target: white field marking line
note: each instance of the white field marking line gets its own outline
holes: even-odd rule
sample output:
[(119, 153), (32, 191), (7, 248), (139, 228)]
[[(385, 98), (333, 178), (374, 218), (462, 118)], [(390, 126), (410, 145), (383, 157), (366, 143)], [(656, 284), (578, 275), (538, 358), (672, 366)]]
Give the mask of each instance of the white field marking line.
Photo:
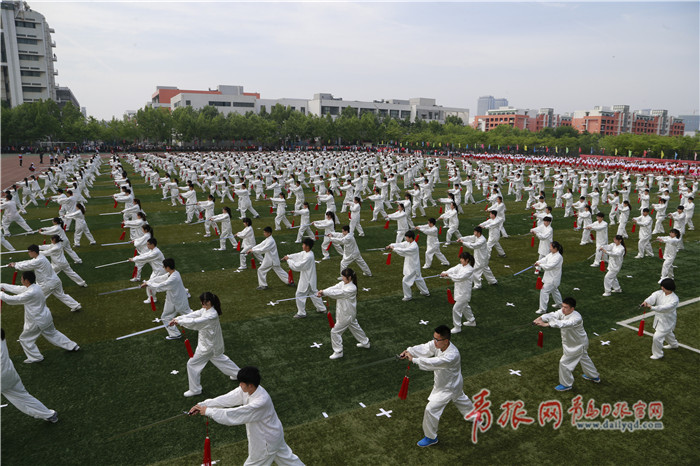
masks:
[[(630, 325), (629, 324), (633, 322), (639, 321), (647, 317), (652, 317), (656, 315), (653, 310), (645, 315), (636, 316), (617, 323), (619, 325), (638, 332), (638, 328)], [(681, 302), (677, 306), (678, 308), (698, 302), (700, 302), (700, 296), (692, 299)], [(679, 342), (679, 347), (687, 349), (700, 354), (700, 350), (684, 344)], [(648, 336), (653, 337), (653, 333), (644, 330), (644, 334)]]

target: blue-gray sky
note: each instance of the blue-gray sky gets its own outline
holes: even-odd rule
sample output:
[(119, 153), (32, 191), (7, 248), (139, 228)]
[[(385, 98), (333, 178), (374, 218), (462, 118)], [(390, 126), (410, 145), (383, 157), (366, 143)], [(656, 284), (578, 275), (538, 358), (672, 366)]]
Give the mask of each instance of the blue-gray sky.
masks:
[(55, 32), (58, 84), (70, 87), (89, 114), (101, 119), (121, 118), (125, 110), (142, 108), (159, 85), (177, 86), (182, 89), (214, 89), (218, 84), (243, 85), (247, 92), (259, 92), (263, 98), (311, 98), (316, 92), (328, 92), (348, 100), (431, 97), (443, 106), (468, 107), (474, 116), (479, 95), (506, 97), (513, 106), (521, 108), (553, 107), (557, 113), (588, 109), (596, 105), (629, 104), (632, 109), (664, 108), (674, 115), (698, 112), (700, 96), (700, 4), (696, 1), (645, 3), (624, 2), (420, 3), (399, 2), (377, 3), (330, 2), (285, 3), (193, 2), (46, 2), (29, 0), (29, 6), (43, 14)]

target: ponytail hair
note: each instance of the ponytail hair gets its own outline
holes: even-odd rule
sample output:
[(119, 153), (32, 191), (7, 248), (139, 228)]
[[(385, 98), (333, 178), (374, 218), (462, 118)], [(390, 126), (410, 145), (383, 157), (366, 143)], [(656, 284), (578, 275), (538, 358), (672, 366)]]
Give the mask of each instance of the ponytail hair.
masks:
[(222, 315), (221, 304), (218, 296), (208, 291), (201, 294), (199, 298), (202, 304), (206, 302), (210, 302), (212, 306), (216, 310), (218, 315)]
[(411, 201), (412, 204), (413, 202), (413, 197), (410, 193), (406, 192), (405, 194), (405, 198), (406, 196), (410, 202)]
[(358, 283), (357, 279), (357, 275), (353, 269), (349, 268), (345, 268), (341, 273), (341, 275), (351, 280), (356, 287)]
[(460, 259), (462, 259), (466, 260), (469, 264), (469, 265), (473, 267), (475, 262), (475, 260), (473, 256), (470, 253), (465, 251), (466, 252), (462, 252), (459, 256)]
[(56, 217), (51, 221), (55, 224), (53, 225), (58, 225), (61, 227), (63, 227), (64, 223), (62, 219), (60, 217)]
[(563, 255), (563, 247), (560, 243), (556, 241), (552, 241), (551, 245), (559, 252), (559, 254)]
[(334, 223), (335, 225), (336, 219), (334, 212), (330, 211), (327, 211), (326, 214), (326, 216), (329, 216)]
[(223, 210), (227, 215), (228, 213), (229, 218), (231, 218), (232, 214), (231, 215), (231, 210), (228, 206), (224, 206), (223, 209)]
[(617, 235), (616, 234), (615, 239), (620, 241), (620, 243), (623, 247), (624, 248), (624, 252), (623, 256), (626, 255), (627, 249), (626, 251), (626, 246), (624, 241), (624, 237), (621, 235)]
[(82, 204), (78, 203), (77, 202), (76, 206), (81, 212), (84, 215), (86, 211), (85, 212), (85, 208)]
[(153, 237), (154, 233), (154, 231), (152, 227), (148, 224), (145, 224), (141, 227), (144, 232), (149, 235), (149, 239)]

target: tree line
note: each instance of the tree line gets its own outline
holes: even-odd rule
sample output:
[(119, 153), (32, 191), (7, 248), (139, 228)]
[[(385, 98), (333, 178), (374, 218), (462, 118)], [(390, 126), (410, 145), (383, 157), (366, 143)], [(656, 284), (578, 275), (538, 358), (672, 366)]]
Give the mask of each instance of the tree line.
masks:
[(700, 135), (670, 137), (666, 136), (625, 134), (612, 136), (579, 132), (572, 127), (546, 128), (536, 133), (503, 125), (485, 133), (465, 125), (459, 117), (448, 117), (444, 124), (434, 121), (383, 118), (371, 112), (360, 113), (351, 107), (346, 107), (338, 117), (308, 115), (278, 104), (268, 111), (223, 114), (211, 106), (196, 110), (191, 107), (180, 107), (172, 111), (162, 108), (143, 107), (134, 116), (106, 121), (85, 116), (70, 103), (60, 108), (52, 99), (20, 105), (12, 109), (3, 103), (1, 111), (2, 147), (43, 144), (50, 146), (52, 141), (68, 141), (81, 146), (92, 144), (105, 148), (148, 144), (157, 147), (185, 147), (221, 149), (260, 146), (268, 148), (309, 146), (386, 145), (414, 150), (435, 151), (469, 151), (531, 153), (557, 155), (598, 154), (658, 158), (694, 159), (700, 148)]

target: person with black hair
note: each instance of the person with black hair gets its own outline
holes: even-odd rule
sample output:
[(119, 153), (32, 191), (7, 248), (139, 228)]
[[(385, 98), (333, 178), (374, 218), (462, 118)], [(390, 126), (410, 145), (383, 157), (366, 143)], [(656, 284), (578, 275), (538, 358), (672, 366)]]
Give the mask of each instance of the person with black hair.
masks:
[(37, 284), (41, 289), (45, 298), (53, 295), (63, 303), (70, 308), (71, 312), (75, 312), (81, 309), (81, 304), (64, 292), (62, 283), (46, 257), (40, 254), (39, 246), (32, 244), (27, 249), (30, 260), (10, 263), (9, 266), (14, 268), (19, 271), (35, 271)]
[(274, 462), (279, 465), (294, 466), (303, 466), (303, 464), (286, 443), (284, 439), (284, 431), (269, 394), (260, 384), (261, 378), (258, 368), (253, 366), (247, 366), (240, 369), (238, 373), (239, 386), (227, 394), (211, 399), (204, 400), (190, 409), (189, 415), (199, 414), (210, 418), (220, 424), (232, 426), (245, 424), (248, 441), (248, 456), (244, 465), (270, 465)]
[(473, 285), (473, 289), (481, 289), (481, 283), (482, 275), (490, 285), (497, 285), (498, 283), (494, 275), (489, 266), (490, 255), (490, 251), (487, 246), (487, 241), (483, 234), (483, 228), (477, 225), (474, 229), (474, 234), (469, 236), (459, 238), (458, 241), (467, 247), (472, 249), (475, 263), (473, 267), (472, 281)]
[(415, 226), (415, 230), (426, 235), (426, 246), (425, 259), (423, 269), (431, 268), (433, 257), (437, 257), (443, 266), (450, 265), (448, 260), (440, 250), (439, 247), (438, 229), (436, 225), (436, 219), (432, 217), (428, 219), (428, 224), (419, 226)]
[(532, 323), (541, 327), (561, 328), (563, 353), (559, 365), (559, 384), (554, 389), (558, 391), (564, 391), (571, 390), (574, 382), (573, 371), (579, 363), (584, 371), (582, 378), (596, 383), (600, 383), (600, 377), (598, 372), (587, 352), (589, 341), (583, 323), (581, 314), (576, 309), (576, 300), (571, 297), (567, 297), (562, 300), (561, 309), (538, 317)]
[(293, 210), (293, 215), (300, 215), (299, 228), (295, 242), (300, 244), (305, 233), (309, 238), (315, 239), (315, 236), (310, 227), (311, 226), (309, 206), (308, 202), (304, 201), (300, 209)]
[(353, 235), (356, 229), (359, 237), (365, 236), (364, 231), (361, 225), (361, 201), (360, 197), (355, 196), (349, 208), (350, 212), (350, 230)]
[(282, 230), (281, 224), (284, 223), (285, 227), (291, 230), (291, 224), (286, 217), (286, 201), (284, 193), (280, 192), (277, 197), (274, 197), (270, 199), (276, 215), (274, 220), (275, 222), (275, 230)]
[(620, 293), (622, 292), (617, 276), (621, 269), (626, 251), (626, 247), (624, 242), (624, 238), (620, 235), (615, 235), (613, 242), (600, 248), (603, 251), (607, 254), (609, 259), (606, 274), (604, 278), (604, 292), (603, 296), (610, 296), (611, 292)]
[(604, 220), (605, 214), (599, 211), (596, 215), (596, 221), (583, 228), (588, 231), (595, 231), (595, 241), (596, 249), (594, 261), (590, 266), (593, 267), (598, 267), (603, 257), (604, 248), (608, 243), (608, 223)]
[(54, 423), (58, 422), (58, 413), (54, 410), (49, 409), (35, 397), (28, 393), (21, 380), (10, 358), (5, 336), (5, 330), (0, 328), (1, 346), (0, 356), (1, 372), (0, 386), (2, 387), (2, 395), (14, 406), (22, 412), (36, 419), (43, 419), (49, 422)]
[(84, 233), (91, 246), (92, 245), (96, 245), (96, 241), (90, 231), (85, 218), (85, 208), (82, 204), (78, 203), (74, 211), (66, 214), (66, 217), (72, 219), (76, 222), (73, 241), (74, 247), (79, 247), (82, 236)]
[[(666, 278), (660, 282), (660, 289), (648, 296), (640, 306), (647, 308), (651, 311), (655, 312), (653, 327), (655, 331), (653, 338), (651, 359), (661, 359), (664, 355), (664, 349), (675, 349), (680, 346), (674, 334), (677, 317), (677, 310), (679, 299), (675, 293), (676, 287), (675, 281), (671, 278)], [(665, 340), (668, 344), (664, 345)]]
[[(652, 221), (649, 209), (645, 208), (640, 216), (634, 218), (633, 222), (639, 226), (638, 236), (638, 252), (634, 259), (639, 259), (648, 256), (653, 257), (654, 255), (651, 247), (652, 227), (651, 229)], [(660, 233), (664, 232), (662, 227)]]
[(456, 205), (453, 201), (451, 204), (446, 206), (446, 209), (443, 214), (439, 216), (437, 220), (442, 220), (447, 225), (448, 229), (443, 247), (447, 247), (450, 243), (453, 235), (458, 239), (462, 236), (458, 229), (459, 227), (459, 223), (458, 210)]
[(417, 442), (418, 446), (425, 447), (438, 443), (437, 435), (439, 420), (445, 408), (449, 402), (453, 402), (464, 418), (473, 422), (477, 420), (478, 412), (474, 412), (474, 406), (463, 390), (464, 381), (461, 372), (461, 356), (455, 345), (451, 343), (451, 332), (449, 326), (441, 325), (434, 329), (433, 339), (426, 343), (410, 347), (403, 351), (400, 355), (400, 359), (407, 359), (422, 370), (434, 372), (434, 386), (428, 398), (429, 402), (424, 410), (423, 424), (424, 438)]
[(408, 215), (405, 209), (405, 204), (401, 202), (397, 202), (397, 211), (389, 214), (386, 217), (387, 220), (395, 220), (397, 223), (396, 242), (398, 243), (402, 241), (406, 233), (409, 229), (408, 220)]
[(563, 247), (559, 242), (554, 241), (550, 243), (550, 250), (549, 254), (537, 261), (534, 265), (545, 271), (542, 280), (543, 285), (540, 291), (539, 307), (536, 314), (545, 314), (551, 293), (554, 301), (553, 308), (561, 308), (562, 298), (558, 288), (561, 282), (563, 259)]
[(673, 227), (679, 231), (681, 235), (679, 238), (681, 239), (677, 247), (678, 251), (684, 249), (682, 236), (685, 234), (686, 222), (686, 215), (684, 211), (685, 209), (684, 205), (679, 205), (676, 212), (672, 212), (667, 216), (673, 220)]
[(350, 225), (343, 225), (341, 233), (331, 233), (329, 236), (333, 242), (343, 246), (343, 256), (341, 260), (340, 267), (341, 272), (354, 262), (357, 263), (365, 276), (372, 276), (371, 270), (363, 258), (353, 234), (352, 235)]
[(10, 227), (13, 222), (16, 223), (27, 232), (31, 232), (32, 230), (23, 218), (19, 213), (17, 203), (13, 200), (13, 196), (9, 191), (4, 193), (4, 198), (0, 204), (0, 209), (3, 212), (1, 225), (5, 235), (10, 236)]
[[(25, 363), (41, 362), (44, 358), (36, 344), (36, 340), (42, 335), (51, 344), (69, 351), (77, 351), (81, 348), (77, 344), (55, 328), (51, 313), (46, 304), (46, 298), (41, 288), (36, 283), (36, 275), (32, 270), (22, 272), (21, 285), (0, 284), (0, 300), (10, 305), (23, 305), (25, 315), (23, 331), (18, 340), (27, 357)], [(11, 295), (5, 292), (13, 293)]]
[(245, 253), (241, 250), (241, 255), (253, 254), (259, 258), (261, 254), (264, 254), (263, 259), (257, 270), (258, 284), (257, 290), (266, 290), (268, 287), (266, 276), (271, 268), (284, 284), (294, 285), (289, 283), (288, 275), (280, 265), (280, 261), (276, 243), (272, 235), (272, 228), (268, 226), (263, 228), (263, 234), (265, 238), (262, 242), (250, 248), (247, 247)]
[(62, 241), (61, 244), (64, 249), (64, 252), (77, 264), (81, 264), (82, 260), (81, 259), (70, 246), (70, 242), (65, 232), (63, 220), (59, 217), (52, 218), (52, 227), (39, 228), (38, 232), (41, 234), (50, 236), (55, 235), (59, 235)]
[[(137, 267), (145, 265), (147, 263), (151, 265), (152, 273), (148, 280), (150, 281), (161, 275), (165, 275), (166, 273), (162, 264), (164, 259), (165, 259), (163, 254), (157, 246), (157, 239), (153, 236), (149, 239), (148, 239), (146, 244), (148, 251), (144, 253), (140, 253), (136, 256), (127, 259), (128, 261), (133, 262)], [(157, 300), (155, 292), (152, 288), (148, 287), (146, 288), (147, 294), (146, 300), (142, 301), (146, 304), (150, 303), (151, 297), (155, 303)]]
[(223, 336), (219, 318), (222, 313), (221, 304), (218, 296), (210, 292), (203, 292), (199, 298), (203, 308), (182, 316), (178, 316), (169, 321), (168, 326), (180, 325), (186, 328), (195, 330), (199, 332), (197, 345), (194, 356), (188, 360), (187, 366), (189, 389), (183, 393), (185, 397), (197, 396), (203, 391), (200, 381), (201, 373), (206, 364), (211, 361), (221, 372), (235, 380), (240, 368), (227, 356), (223, 354), (225, 350)]
[[(312, 249), (314, 245), (314, 240), (305, 237), (302, 241), (302, 251), (294, 254), (284, 256), (282, 260), (287, 262), (290, 269), (299, 273), (299, 279), (297, 283), (296, 297), (297, 311), (293, 318), (302, 318), (306, 317), (305, 305), (308, 296), (318, 312), (323, 313), (327, 312), (326, 308), (323, 302), (316, 294), (318, 292), (317, 285), (317, 279), (315, 259)], [(290, 287), (294, 284), (290, 282)]]
[(332, 244), (338, 254), (342, 255), (344, 250), (336, 243), (332, 243), (329, 235), (335, 232), (335, 224), (339, 223), (336, 218), (334, 211), (327, 210), (325, 214), (325, 219), (312, 222), (313, 226), (320, 229), (323, 229), (323, 241), (321, 248), (323, 257), (322, 260), (326, 260), (330, 259), (329, 250)]
[(408, 301), (412, 300), (412, 293), (411, 288), (415, 282), (421, 295), (426, 296), (430, 296), (429, 290), (421, 274), (420, 257), (419, 247), (415, 241), (415, 233), (409, 229), (404, 236), (404, 241), (386, 246), (387, 250), (393, 251), (404, 257), (403, 277), (402, 281), (403, 295), (403, 301)]
[(246, 218), (246, 211), (250, 211), (250, 212), (254, 218), (260, 217), (259, 213), (253, 208), (252, 203), (250, 199), (250, 193), (244, 182), (240, 187), (234, 190), (235, 195), (238, 196), (238, 209), (240, 213), (240, 219)]
[(489, 230), (489, 235), (487, 241), (487, 248), (491, 251), (495, 248), (500, 258), (501, 257), (506, 257), (506, 254), (500, 243), (501, 231), (503, 224), (503, 218), (498, 217), (498, 211), (492, 209), (489, 213), (489, 219), (479, 225), (481, 228)]
[(204, 237), (211, 237), (211, 227), (213, 223), (212, 218), (214, 215), (215, 203), (215, 199), (213, 194), (209, 194), (207, 201), (201, 201), (197, 203), (198, 209), (204, 210), (204, 214), (205, 232)]
[[(222, 213), (211, 217), (211, 222), (220, 222), (220, 234), (219, 236), (220, 248), (214, 248), (215, 251), (222, 251), (226, 250), (226, 241), (228, 240), (234, 247), (237, 243), (233, 234), (232, 235), (231, 214), (231, 209), (227, 206), (222, 207)], [(253, 222), (247, 217), (243, 219), (244, 225), (247, 219), (246, 227), (249, 227)], [(243, 267), (245, 264), (245, 254), (241, 249), (241, 260)], [(252, 245), (255, 245), (254, 234), (252, 235)]]
[(331, 287), (318, 291), (317, 295), (319, 298), (324, 296), (332, 298), (337, 300), (335, 325), (331, 330), (331, 343), (334, 353), (328, 358), (333, 359), (338, 359), (343, 357), (343, 348), (342, 335), (348, 328), (358, 342), (356, 347), (366, 348), (370, 348), (370, 341), (360, 326), (357, 320), (357, 275), (352, 268), (344, 268), (341, 272), (341, 282)]
[(453, 327), (450, 332), (453, 334), (460, 333), (462, 328), (462, 316), (466, 317), (465, 325), (471, 327), (476, 327), (475, 317), (469, 304), (471, 297), (473, 267), (475, 262), (473, 256), (467, 252), (462, 252), (459, 257), (459, 264), (441, 273), (440, 276), (448, 278), (453, 281), (455, 290), (454, 297), (455, 302), (452, 309)]
[[(167, 258), (162, 261), (163, 267), (166, 273), (143, 282), (141, 288), (148, 286), (156, 293), (166, 291), (166, 298), (162, 314), (160, 318), (162, 322), (169, 322), (178, 315), (186, 315), (193, 311), (191, 311), (188, 301), (189, 294), (182, 281), (181, 275), (176, 269), (175, 260), (171, 258)], [(173, 340), (181, 338), (181, 332), (175, 327), (169, 325), (166, 329), (168, 333), (167, 340)]]
[(143, 235), (142, 227), (147, 224), (147, 216), (144, 212), (140, 211), (136, 214), (136, 218), (131, 220), (127, 220), (123, 222), (123, 228), (129, 228), (129, 239), (133, 240)]
[(663, 253), (663, 257), (664, 261), (662, 266), (661, 277), (658, 283), (661, 283), (664, 279), (669, 278), (674, 279), (673, 263), (677, 254), (678, 246), (680, 243), (682, 234), (678, 229), (672, 228), (669, 233), (669, 236), (660, 236), (655, 240), (665, 244), (665, 247)]

